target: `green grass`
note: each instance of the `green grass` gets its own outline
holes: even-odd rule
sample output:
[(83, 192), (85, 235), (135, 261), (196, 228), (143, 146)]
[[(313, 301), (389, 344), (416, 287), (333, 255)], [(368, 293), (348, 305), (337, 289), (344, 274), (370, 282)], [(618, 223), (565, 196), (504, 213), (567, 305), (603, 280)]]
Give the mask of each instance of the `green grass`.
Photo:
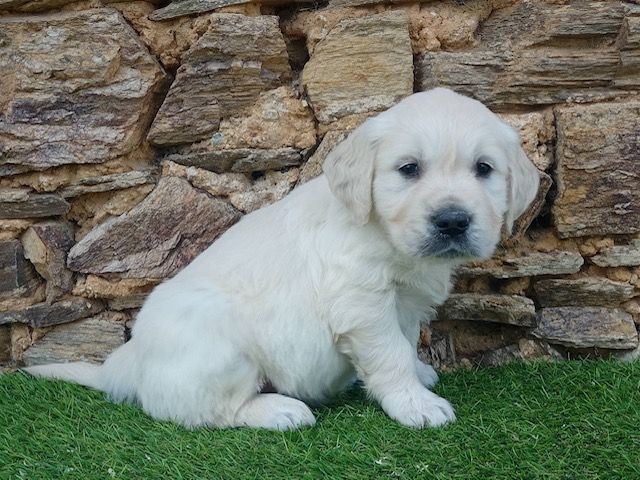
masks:
[(348, 479), (400, 478), (457, 479), (640, 479), (640, 365), (600, 361), (518, 365), (475, 371), (460, 371), (442, 376), (437, 392), (456, 405), (459, 422), (438, 430), (413, 430), (396, 425), (358, 390), (348, 393), (331, 408), (316, 409), (318, 422), (314, 428), (284, 433), (244, 429), (188, 431), (169, 423), (153, 421), (134, 406), (113, 405), (103, 400), (102, 394), (60, 382), (37, 381), (22, 374), (0, 375), (0, 479), (139, 479), (343, 478)]

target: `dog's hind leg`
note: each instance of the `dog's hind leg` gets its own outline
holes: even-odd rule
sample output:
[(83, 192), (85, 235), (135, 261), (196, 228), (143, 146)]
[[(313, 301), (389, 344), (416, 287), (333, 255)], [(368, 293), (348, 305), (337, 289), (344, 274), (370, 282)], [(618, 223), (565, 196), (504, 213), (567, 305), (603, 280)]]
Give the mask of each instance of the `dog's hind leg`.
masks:
[(234, 425), (239, 427), (244, 426), (256, 428), (262, 428), (274, 430), (290, 430), (305, 426), (311, 426), (315, 424), (315, 419), (311, 411), (307, 405), (301, 401), (284, 395), (269, 393), (257, 395), (248, 401), (240, 408), (235, 417)]

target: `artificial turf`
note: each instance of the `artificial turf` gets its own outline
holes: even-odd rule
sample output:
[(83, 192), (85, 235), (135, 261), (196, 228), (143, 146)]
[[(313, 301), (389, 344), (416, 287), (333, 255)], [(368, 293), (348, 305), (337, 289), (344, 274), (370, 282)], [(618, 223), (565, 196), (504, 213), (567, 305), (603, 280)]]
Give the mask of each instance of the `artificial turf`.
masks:
[(189, 431), (169, 423), (154, 421), (134, 406), (110, 404), (97, 392), (60, 382), (36, 380), (20, 373), (0, 375), (0, 479), (274, 479), (281, 478), (372, 479), (376, 478), (447, 479), (640, 479), (640, 363), (624, 364), (611, 361), (513, 364), (497, 368), (443, 374), (436, 391), (455, 404), (459, 421), (442, 429), (411, 430), (393, 422), (358, 389), (344, 395), (332, 407), (316, 409), (317, 426), (295, 432), (271, 432), (246, 429)]

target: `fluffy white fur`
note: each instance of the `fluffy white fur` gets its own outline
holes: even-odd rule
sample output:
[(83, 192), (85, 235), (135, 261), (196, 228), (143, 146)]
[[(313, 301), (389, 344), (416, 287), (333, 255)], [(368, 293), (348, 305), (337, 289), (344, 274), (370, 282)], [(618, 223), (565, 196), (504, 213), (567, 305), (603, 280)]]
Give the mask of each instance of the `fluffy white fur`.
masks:
[[(468, 259), (489, 257), (495, 249), (504, 220), (508, 228), (532, 200), (538, 188), (538, 173), (521, 150), (518, 135), (478, 102), (441, 88), (410, 96), (391, 109), (364, 123), (331, 153), (326, 162), (324, 175), (298, 188), (278, 203), (247, 215), (175, 277), (153, 290), (139, 314), (130, 341), (115, 351), (102, 366), (77, 363), (28, 367), (31, 374), (69, 380), (104, 391), (115, 401), (137, 401), (149, 415), (191, 427), (207, 426), (224, 427), (245, 426), (283, 430), (315, 424), (309, 405), (326, 402), (359, 377), (389, 416), (411, 427), (440, 426), (455, 419), (451, 404), (428, 389), (438, 381), (434, 369), (418, 360), (416, 352), (420, 323), (429, 320), (435, 308), (447, 298), (453, 268)], [(452, 246), (438, 238), (432, 219), (434, 212), (453, 205), (467, 210), (472, 219), (464, 245)], [(419, 165), (420, 177), (408, 178), (398, 169), (411, 161)], [(475, 170), (478, 161), (489, 162), (493, 170), (488, 178), (480, 178)], [(262, 386), (269, 381), (277, 393), (261, 393)]]

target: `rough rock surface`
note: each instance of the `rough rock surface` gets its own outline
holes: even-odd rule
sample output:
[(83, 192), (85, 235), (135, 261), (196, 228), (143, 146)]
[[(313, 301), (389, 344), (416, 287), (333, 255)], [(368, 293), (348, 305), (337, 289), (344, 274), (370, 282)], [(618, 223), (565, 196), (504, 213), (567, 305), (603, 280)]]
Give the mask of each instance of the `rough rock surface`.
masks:
[(9, 240), (5, 241), (0, 241), (0, 300), (28, 295), (33, 292), (40, 283), (40, 279), (34, 269), (30, 262), (25, 259), (21, 243), (17, 240)]
[(445, 320), (461, 320), (494, 322), (520, 326), (534, 326), (536, 322), (534, 302), (530, 299), (522, 296), (509, 295), (452, 294), (438, 310), (438, 318)]
[(319, 122), (329, 123), (347, 115), (364, 112), (385, 110), (413, 91), (413, 66), (411, 45), (408, 30), (408, 21), (405, 12), (390, 12), (356, 19), (346, 19), (337, 24), (316, 47), (302, 73), (302, 81)]
[(51, 221), (34, 224), (24, 233), (21, 239), (24, 250), (25, 257), (29, 259), (39, 273), (46, 281), (46, 294), (47, 302), (51, 303), (65, 293), (69, 292), (73, 286), (73, 273), (65, 267), (67, 254), (74, 243), (72, 227), (68, 223)]
[(535, 252), (519, 256), (513, 256), (507, 255), (500, 259), (503, 263), (500, 265), (492, 265), (493, 262), (485, 266), (475, 265), (459, 267), (458, 272), (463, 275), (489, 275), (495, 278), (501, 279), (545, 275), (553, 275), (570, 274), (578, 272), (585, 261), (578, 253), (563, 251), (554, 251), (549, 253), (541, 252)]
[[(103, 223), (92, 231), (70, 250), (67, 264), (72, 270), (87, 273), (119, 273), (126, 278), (164, 278), (172, 275), (207, 247), (225, 230), (239, 219), (239, 213), (231, 206), (191, 187), (187, 181), (176, 177), (163, 177), (153, 192), (141, 203), (128, 213)], [(208, 222), (201, 222), (205, 217)]]
[(419, 88), (423, 90), (437, 86), (447, 86), (499, 108), (504, 108), (515, 105), (545, 105), (567, 101), (594, 101), (613, 98), (630, 93), (629, 89), (640, 87), (640, 77), (628, 74), (620, 66), (622, 57), (633, 63), (636, 36), (622, 37), (627, 9), (621, 2), (573, 2), (567, 5), (550, 5), (540, 1), (527, 1), (494, 12), (482, 26), (479, 32), (479, 43), (475, 50), (455, 52), (427, 52), (419, 56), (416, 63), (416, 71)]
[(537, 281), (534, 286), (537, 300), (542, 307), (583, 306), (618, 306), (625, 301), (631, 299), (634, 295), (634, 287), (627, 283), (617, 282), (604, 278), (583, 278), (574, 280), (568, 279), (546, 279)]
[(610, 234), (627, 234), (640, 232), (640, 191), (638, 179), (640, 175), (640, 101), (630, 101), (623, 103), (598, 104), (583, 106), (557, 107), (556, 112), (558, 133), (557, 160), (558, 195), (553, 208), (556, 227), (561, 237)]
[(91, 177), (82, 179), (67, 186), (60, 191), (60, 195), (66, 198), (70, 198), (89, 193), (97, 193), (124, 189), (146, 184), (155, 183), (157, 179), (156, 171), (152, 169), (146, 169)]
[(96, 9), (87, 11), (34, 16), (0, 16), (0, 69), (3, 73), (3, 80), (0, 84), (0, 174), (13, 174), (28, 170), (40, 170), (59, 165), (77, 163), (99, 163), (125, 155), (138, 145), (157, 107), (156, 96), (165, 84), (166, 76), (157, 61), (150, 55), (133, 30), (117, 12), (111, 9)]
[(638, 346), (638, 335), (631, 315), (621, 310), (598, 307), (556, 307), (541, 309), (539, 315), (539, 324), (532, 334), (551, 343), (561, 344), (569, 347), (584, 348), (594, 347), (612, 349), (631, 349)]
[(261, 92), (275, 88), (292, 77), (285, 43), (278, 25), (278, 17), (272, 16), (251, 17), (237, 14), (211, 14), (208, 29), (186, 53), (167, 96), (154, 121), (148, 136), (152, 143), (165, 146), (193, 142), (209, 138), (218, 128), (222, 117), (232, 117), (253, 104)]
[(334, 130), (326, 133), (318, 147), (310, 158), (305, 163), (301, 170), (299, 184), (304, 183), (322, 174), (324, 161), (329, 154), (337, 145), (348, 137), (350, 131), (346, 130)]
[(125, 343), (125, 322), (128, 317), (122, 313), (112, 312), (103, 312), (93, 317), (58, 326), (47, 332), (24, 352), (22, 359), (25, 366), (62, 362), (77, 361), (102, 362), (116, 348)]
[(78, 297), (71, 297), (52, 304), (46, 303), (42, 303), (34, 305), (19, 311), (14, 311), (0, 312), (0, 325), (11, 323), (22, 323), (34, 328), (39, 328), (71, 322), (84, 318), (97, 313), (104, 309), (103, 303), (96, 301)]
[(556, 136), (553, 111), (550, 107), (541, 111), (530, 112), (526, 113), (503, 113), (498, 116), (517, 130), (522, 140), (523, 149), (529, 158), (536, 166), (540, 171), (546, 171), (554, 161), (553, 150), (553, 142)]
[(635, 266), (640, 266), (640, 238), (632, 241), (629, 245), (618, 245), (603, 249), (599, 254), (592, 257), (590, 259), (593, 263), (599, 266), (604, 267)]
[(11, 189), (0, 189), (0, 218), (9, 219), (39, 218), (57, 216), (63, 215), (69, 211), (70, 205), (63, 198), (58, 195), (52, 194), (38, 194), (30, 193), (28, 189), (21, 188)]

